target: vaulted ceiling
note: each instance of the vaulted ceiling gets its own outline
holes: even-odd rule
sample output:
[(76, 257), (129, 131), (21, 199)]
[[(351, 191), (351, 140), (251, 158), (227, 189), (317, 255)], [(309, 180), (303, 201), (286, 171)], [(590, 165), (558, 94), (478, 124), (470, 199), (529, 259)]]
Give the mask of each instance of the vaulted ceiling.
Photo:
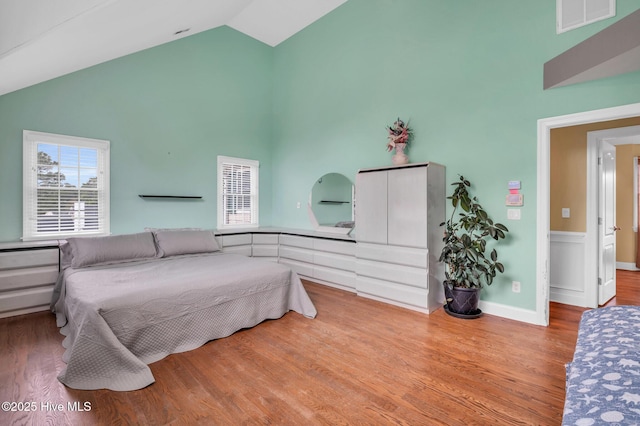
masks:
[(275, 46), (339, 6), (347, 0), (58, 0), (0, 0), (0, 95), (135, 52), (220, 26), (227, 25), (271, 46)]

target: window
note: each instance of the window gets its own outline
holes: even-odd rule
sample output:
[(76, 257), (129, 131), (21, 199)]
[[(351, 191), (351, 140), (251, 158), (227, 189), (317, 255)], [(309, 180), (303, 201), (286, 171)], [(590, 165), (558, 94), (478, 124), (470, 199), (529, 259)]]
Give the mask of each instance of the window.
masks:
[(217, 162), (218, 170), (218, 228), (245, 227), (258, 226), (258, 176), (259, 162), (246, 159), (218, 156)]
[(557, 33), (561, 33), (598, 21), (615, 16), (616, 5), (614, 0), (556, 0), (557, 4)]
[(109, 141), (90, 139), (29, 131), (23, 131), (23, 240), (54, 239), (82, 235), (107, 235), (109, 231)]

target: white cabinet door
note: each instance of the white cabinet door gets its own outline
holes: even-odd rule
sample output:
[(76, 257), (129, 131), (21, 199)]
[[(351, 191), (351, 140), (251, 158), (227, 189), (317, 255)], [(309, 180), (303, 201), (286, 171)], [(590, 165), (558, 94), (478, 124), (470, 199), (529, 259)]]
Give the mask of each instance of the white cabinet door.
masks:
[(388, 205), (387, 244), (408, 247), (427, 248), (427, 167), (411, 167), (388, 172)]
[(356, 175), (356, 237), (358, 241), (381, 244), (387, 244), (387, 171), (372, 172), (360, 173)]

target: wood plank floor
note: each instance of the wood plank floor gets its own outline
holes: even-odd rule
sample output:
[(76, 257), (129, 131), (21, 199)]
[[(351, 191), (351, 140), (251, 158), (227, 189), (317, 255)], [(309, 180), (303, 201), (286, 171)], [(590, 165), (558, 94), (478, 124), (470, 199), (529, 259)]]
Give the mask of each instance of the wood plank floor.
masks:
[[(429, 425), (559, 425), (564, 401), (565, 365), (572, 357), (580, 315), (584, 309), (556, 304), (550, 305), (551, 327), (534, 326), (487, 315), (472, 321), (453, 318), (440, 310), (429, 316), (370, 300), (313, 283), (304, 283), (319, 312), (313, 321), (293, 312), (276, 321), (269, 321), (185, 353), (172, 355), (150, 366), (157, 382), (144, 389), (130, 392), (68, 390), (55, 378), (63, 366), (61, 340), (52, 314), (38, 313), (0, 320), (0, 400), (32, 404), (33, 412), (0, 412), (0, 425), (18, 424), (31, 425), (219, 424), (348, 425), (366, 424)], [(640, 304), (640, 273), (618, 271), (618, 295), (610, 304)], [(68, 403), (85, 408), (90, 411), (69, 410)]]

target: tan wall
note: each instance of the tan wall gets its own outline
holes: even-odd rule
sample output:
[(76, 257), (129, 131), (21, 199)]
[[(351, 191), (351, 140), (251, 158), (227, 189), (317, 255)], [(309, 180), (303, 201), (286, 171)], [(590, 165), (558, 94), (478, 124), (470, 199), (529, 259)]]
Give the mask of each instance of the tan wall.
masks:
[(617, 233), (616, 237), (617, 261), (622, 262), (635, 263), (636, 243), (636, 234), (633, 230), (633, 206), (635, 199), (633, 188), (633, 157), (640, 156), (640, 145), (618, 145), (616, 148), (616, 225), (621, 228)]
[[(552, 129), (550, 143), (550, 228), (553, 231), (586, 232), (586, 168), (587, 132), (629, 126), (640, 125), (640, 116), (628, 119), (618, 120)], [(631, 247), (628, 232), (632, 232), (631, 226), (622, 225), (632, 223), (632, 213), (628, 213), (628, 206), (617, 206), (617, 214), (618, 226), (624, 227), (618, 237), (617, 256), (617, 262), (632, 262), (635, 256), (635, 241)], [(624, 174), (617, 177), (617, 200), (627, 200), (628, 196), (623, 196), (621, 191), (627, 191), (627, 179), (623, 170), (626, 166), (620, 165), (619, 171)], [(563, 219), (561, 215), (562, 208), (570, 208), (571, 218)], [(619, 159), (621, 151), (627, 159), (629, 155), (623, 150), (616, 153)], [(634, 182), (631, 176), (631, 189)], [(625, 161), (620, 158), (617, 163)]]
[[(587, 152), (586, 131), (577, 126), (551, 129), (550, 150), (550, 227), (552, 231), (586, 232), (586, 164)], [(570, 208), (570, 218), (561, 218), (562, 208)]]

